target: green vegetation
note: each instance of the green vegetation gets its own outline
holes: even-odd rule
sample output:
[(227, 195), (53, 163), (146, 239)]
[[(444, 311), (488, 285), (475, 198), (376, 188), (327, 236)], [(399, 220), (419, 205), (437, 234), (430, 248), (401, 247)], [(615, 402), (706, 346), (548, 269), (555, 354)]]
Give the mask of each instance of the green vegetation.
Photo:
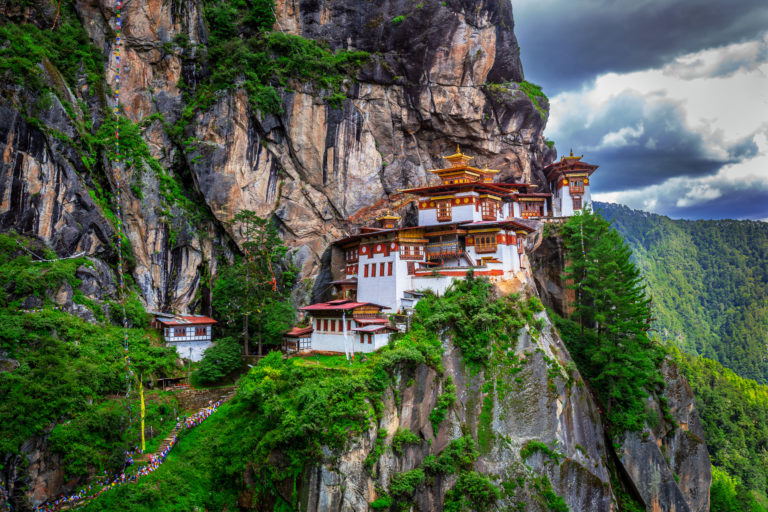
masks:
[[(521, 91), (528, 97), (543, 119), (547, 117), (549, 105), (547, 96), (544, 93), (539, 85), (524, 80), (523, 82), (489, 83), (484, 84), (487, 91), (498, 99), (503, 99), (505, 95), (514, 94), (515, 89)], [(553, 147), (554, 142), (547, 141), (548, 147)]]
[(424, 469), (416, 468), (407, 472), (394, 474), (390, 480), (389, 491), (395, 500), (401, 503), (407, 500), (412, 496), (417, 487), (423, 483), (425, 479)]
[(370, 472), (386, 449), (384, 443), (386, 439), (387, 433), (386, 429), (380, 429), (377, 434), (374, 446), (364, 462), (364, 465)]
[(455, 403), (456, 399), (455, 393), (456, 389), (450, 376), (446, 378), (443, 393), (439, 396), (436, 404), (429, 417), (431, 423), (435, 434), (437, 434), (440, 426), (447, 414), (448, 409)]
[[(768, 508), (758, 508), (756, 498), (766, 499), (768, 492), (768, 386), (741, 377), (714, 361), (685, 354), (678, 349), (671, 348), (672, 355), (689, 382), (696, 398), (696, 404), (706, 435), (706, 442), (713, 465), (712, 510), (768, 510)], [(703, 441), (692, 438), (693, 443)]]
[(223, 337), (216, 340), (215, 344), (204, 352), (204, 356), (195, 372), (192, 376), (193, 383), (197, 385), (209, 385), (217, 383), (242, 367), (243, 363), (241, 355), (242, 348), (237, 339), (230, 337)]
[(393, 437), (392, 444), (392, 448), (394, 453), (401, 455), (405, 446), (410, 445), (419, 444), (421, 440), (419, 437), (407, 428), (399, 428)]
[(501, 493), (498, 487), (491, 481), (487, 475), (481, 474), (474, 471), (467, 471), (459, 474), (458, 480), (455, 486), (446, 493), (444, 510), (447, 512), (456, 512), (472, 510), (480, 512), (481, 511), (492, 510), (495, 503), (501, 497)]
[[(18, 453), (23, 443), (33, 437), (51, 434), (51, 448), (62, 455), (66, 476), (79, 477), (96, 470), (115, 470), (122, 467), (124, 451), (137, 441), (137, 430), (129, 431), (126, 405), (122, 400), (104, 397), (125, 393), (125, 374), (123, 352), (123, 330), (117, 326), (91, 324), (60, 310), (54, 310), (52, 298), (62, 286), (71, 286), (75, 291), (81, 282), (74, 276), (79, 266), (91, 264), (84, 258), (37, 263), (17, 245), (21, 244), (46, 258), (55, 258), (55, 254), (32, 246), (26, 238), (10, 234), (0, 234), (0, 350), (4, 358), (18, 361), (19, 367), (0, 374), (0, 457)], [(155, 333), (132, 327), (127, 336), (133, 371), (147, 379), (173, 371), (177, 355), (162, 346)], [(148, 420), (158, 432), (164, 428), (160, 418), (167, 419), (168, 403), (151, 401), (148, 410)], [(33, 313), (16, 312), (23, 301), (31, 296), (42, 302), (42, 311)], [(145, 312), (135, 311), (134, 324), (146, 324)], [(90, 306), (100, 310), (100, 306), (92, 302)]]
[(555, 463), (559, 463), (560, 459), (564, 456), (544, 443), (534, 440), (530, 440), (525, 443), (521, 449), (520, 453), (522, 460), (526, 459), (535, 453), (541, 453), (547, 457), (555, 461)]
[(662, 216), (635, 211), (620, 205), (599, 204), (599, 208), (625, 238), (633, 250), (633, 258), (647, 281), (652, 294), (655, 320), (653, 324), (660, 336), (679, 346), (682, 350), (718, 361), (741, 376), (768, 384), (768, 360), (765, 356), (765, 336), (768, 316), (768, 223), (755, 221), (695, 221), (673, 220)]
[(392, 19), (392, 23), (393, 25), (397, 25), (401, 23), (405, 20), (405, 16), (404, 15), (400, 15)]
[(39, 28), (30, 22), (21, 24), (9, 23), (0, 26), (0, 76), (3, 80), (20, 85), (27, 89), (38, 91), (46, 90), (46, 81), (39, 64), (45, 60), (49, 62), (60, 72), (67, 83), (72, 84), (76, 82), (81, 69), (92, 88), (104, 78), (104, 66), (101, 51), (90, 43), (88, 35), (77, 18), (72, 2), (62, 2), (59, 23), (55, 30)]
[[(181, 442), (178, 459), (175, 451), (159, 471), (136, 484), (111, 491), (91, 505), (91, 510), (166, 510), (204, 508), (214, 510), (233, 509), (240, 491), (251, 485), (253, 502), (268, 508), (296, 508), (299, 498), (296, 486), (306, 467), (328, 457), (332, 459), (347, 449), (352, 438), (367, 431), (382, 418), (384, 392), (397, 386), (396, 376), (418, 364), (427, 364), (440, 372), (441, 349), (439, 339), (424, 328), (432, 313), (452, 310), (444, 302), (460, 300), (458, 296), (448, 293), (441, 297), (430, 297), (423, 308), (413, 316), (411, 332), (395, 336), (393, 343), (350, 364), (343, 356), (315, 356), (287, 359), (275, 352), (268, 354), (240, 382), (237, 396), (218, 413)], [(381, 509), (408, 502), (417, 487), (437, 475), (457, 474), (458, 482), (450, 495), (456, 511), (471, 502), (483, 507), (497, 500), (498, 491), (493, 483), (472, 469), (478, 453), (475, 441), (469, 436), (452, 441), (441, 453), (428, 457), (420, 467), (392, 478), (388, 488), (380, 491), (374, 508)], [(414, 433), (401, 430), (393, 436), (393, 451), (419, 440)], [(367, 467), (372, 468), (386, 448), (386, 433), (380, 431)], [(491, 292), (486, 280), (473, 279), (467, 293), (476, 293), (475, 287)], [(513, 309), (522, 307), (514, 300), (506, 299)], [(163, 478), (180, 484), (176, 489)]]
[(274, 23), (273, 0), (261, 0), (254, 2), (239, 0), (216, 1), (206, 0), (204, 4), (204, 14), (211, 36), (205, 61), (211, 72), (207, 81), (197, 85), (195, 102), (206, 104), (211, 92), (241, 86), (248, 94), (252, 107), (266, 113), (278, 113), (283, 111), (277, 87), (288, 88), (292, 81), (314, 84), (327, 100), (338, 106), (345, 97), (345, 83), (360, 65), (368, 59), (368, 53), (343, 51), (333, 52), (319, 42), (280, 32), (270, 32)]
[(645, 401), (649, 393), (660, 393), (663, 389), (663, 380), (658, 369), (664, 355), (662, 348), (647, 335), (651, 319), (649, 302), (645, 297), (645, 290), (639, 272), (630, 259), (631, 251), (621, 237), (602, 217), (589, 211), (573, 217), (563, 225), (561, 231), (570, 265), (566, 267), (565, 277), (570, 280), (578, 298), (570, 319), (554, 319), (581, 372), (590, 382), (603, 404), (609, 427), (613, 432), (642, 429), (645, 422)]
[(213, 292), (214, 298), (213, 305), (219, 318), (225, 319), (222, 326), (225, 335), (242, 338), (245, 354), (250, 354), (251, 328), (255, 327), (259, 356), (262, 352), (263, 344), (275, 345), (282, 341), (282, 335), (292, 324), (295, 314), (289, 295), (298, 271), (286, 257), (288, 249), (282, 242), (274, 225), (271, 221), (259, 217), (249, 210), (243, 210), (232, 219), (233, 229), (238, 230), (243, 238), (244, 257), (238, 257), (234, 264), (221, 264), (221, 271), (215, 283)]
[(597, 206), (633, 248), (633, 257), (649, 285), (653, 301), (654, 317), (653, 325), (670, 346), (672, 355), (691, 385), (702, 421), (713, 466), (713, 482), (711, 492), (711, 511), (767, 510), (768, 464), (768, 365), (764, 357), (764, 336), (768, 315), (765, 304), (768, 299), (768, 224), (750, 221), (677, 221), (662, 216), (635, 211), (621, 205), (601, 204)]
[(506, 339), (532, 320), (533, 314), (542, 310), (541, 302), (534, 297), (522, 304), (515, 295), (497, 298), (493, 296), (492, 285), (488, 280), (475, 278), (471, 274), (464, 281), (456, 281), (441, 298), (428, 294), (416, 304), (416, 309), (427, 330), (437, 332), (448, 329), (454, 334), (454, 341), (461, 350), (465, 361), (470, 364), (487, 364), (491, 353), (491, 343)]

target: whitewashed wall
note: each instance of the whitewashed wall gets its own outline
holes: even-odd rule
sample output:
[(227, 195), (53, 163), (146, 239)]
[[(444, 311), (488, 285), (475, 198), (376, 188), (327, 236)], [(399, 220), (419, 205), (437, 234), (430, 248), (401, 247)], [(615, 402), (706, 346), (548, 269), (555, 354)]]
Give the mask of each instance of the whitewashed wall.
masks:
[(194, 362), (198, 362), (202, 359), (204, 351), (215, 344), (210, 341), (170, 341), (165, 344), (168, 346), (175, 347), (179, 357), (189, 359)]

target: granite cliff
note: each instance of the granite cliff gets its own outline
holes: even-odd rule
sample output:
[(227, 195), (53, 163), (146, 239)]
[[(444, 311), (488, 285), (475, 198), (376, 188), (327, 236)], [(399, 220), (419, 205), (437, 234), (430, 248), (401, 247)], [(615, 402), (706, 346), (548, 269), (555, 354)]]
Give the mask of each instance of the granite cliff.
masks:
[[(207, 72), (199, 55), (209, 36), (199, 2), (127, 2), (123, 10), (123, 70), (120, 89), (122, 113), (139, 128), (136, 144), (144, 146), (157, 165), (138, 165), (126, 179), (122, 208), (135, 262), (132, 272), (148, 308), (183, 311), (201, 307), (219, 257), (239, 241), (226, 224), (239, 209), (250, 209), (275, 219), (301, 267), (303, 278), (314, 279), (329, 242), (370, 220), (377, 211), (396, 204), (397, 189), (429, 182), (429, 170), (459, 144), (482, 164), (503, 169), (502, 179), (537, 179), (536, 171), (555, 155), (542, 138), (548, 106), (544, 97), (531, 97), (519, 88), (523, 77), (509, 3), (456, 1), (392, 2), (384, 4), (357, 2), (277, 2), (275, 29), (324, 41), (331, 50), (354, 49), (369, 52), (371, 57), (346, 83), (345, 100), (332, 105), (310, 84), (295, 83), (279, 88), (281, 113), (271, 114), (250, 108), (245, 90), (236, 87), (217, 93), (207, 108), (189, 108), (189, 89)], [(97, 186), (107, 191), (114, 187), (112, 164), (103, 148), (92, 156), (96, 164), (86, 169), (76, 149), (89, 130), (96, 133), (111, 102), (104, 93), (115, 81), (115, 7), (111, 2), (76, 0), (72, 7), (108, 67), (98, 86), (88, 85), (83, 72), (68, 82), (49, 60), (43, 67), (51, 104), (38, 115), (36, 107), (46, 93), (5, 83), (0, 137), (3, 159), (0, 175), (0, 226), (39, 237), (64, 256), (83, 251), (98, 258), (114, 258), (109, 242), (115, 228), (99, 210), (116, 208), (106, 200), (99, 206), (87, 194)], [(12, 22), (27, 21), (48, 30), (56, 12), (45, 2), (22, 8), (7, 3), (0, 15)], [(178, 182), (185, 201), (168, 193), (167, 180)]]

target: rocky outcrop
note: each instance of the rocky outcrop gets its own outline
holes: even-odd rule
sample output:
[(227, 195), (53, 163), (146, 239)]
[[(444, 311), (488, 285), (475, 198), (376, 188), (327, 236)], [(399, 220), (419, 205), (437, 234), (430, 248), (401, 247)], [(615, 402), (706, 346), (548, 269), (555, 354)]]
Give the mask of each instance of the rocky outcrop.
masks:
[[(480, 453), (474, 470), (491, 476), (496, 483), (514, 482), (515, 491), (503, 494), (500, 509), (525, 504), (525, 511), (548, 511), (541, 489), (542, 476), (546, 475), (553, 492), (563, 498), (572, 511), (608, 511), (616, 507), (605, 460), (607, 455), (599, 412), (565, 348), (545, 314), (539, 314), (540, 331), (532, 328), (523, 329), (513, 347), (501, 357), (506, 363), (479, 370), (466, 366), (459, 351), (448, 338), (444, 343), (444, 376), (425, 366), (401, 372), (396, 390), (385, 397), (383, 418), (341, 454), (329, 454), (328, 461), (308, 471), (301, 489), (303, 511), (362, 511), (388, 488), (393, 475), (419, 467), (428, 455), (439, 453), (454, 439), (466, 434), (479, 441)], [(417, 510), (442, 510), (446, 492), (456, 484), (456, 475), (435, 478), (433, 482), (419, 487), (414, 497)], [(456, 403), (435, 434), (429, 416), (445, 387), (446, 379), (452, 379), (456, 388)], [(417, 434), (421, 441), (408, 447), (400, 456), (391, 450), (392, 437), (399, 428), (406, 428)], [(373, 448), (380, 430), (386, 430), (385, 451), (371, 471), (365, 468), (364, 461)], [(535, 450), (527, 455), (522, 448), (532, 441), (543, 443), (552, 449), (553, 456)]]

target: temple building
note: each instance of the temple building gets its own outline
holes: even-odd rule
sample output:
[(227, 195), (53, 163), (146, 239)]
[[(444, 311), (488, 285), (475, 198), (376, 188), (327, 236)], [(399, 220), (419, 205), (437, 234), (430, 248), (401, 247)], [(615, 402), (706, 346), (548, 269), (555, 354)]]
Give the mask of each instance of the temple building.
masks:
[(339, 299), (328, 302), (313, 304), (300, 309), (309, 315), (309, 325), (305, 327), (295, 327), (284, 334), (283, 351), (290, 353), (308, 350), (326, 352), (338, 352), (349, 353), (372, 352), (387, 344), (391, 333), (397, 330), (389, 325), (389, 318), (380, 314), (382, 307), (376, 304), (343, 299)]
[(598, 166), (580, 161), (583, 156), (575, 157), (572, 150), (569, 156), (563, 156), (561, 160), (553, 163), (543, 169), (552, 194), (553, 216), (558, 217), (568, 217), (592, 204), (589, 186), (589, 178)]
[(441, 180), (437, 185), (406, 189), (401, 192), (418, 204), (417, 226), (398, 227), (400, 217), (390, 211), (377, 218), (375, 226), (361, 228), (359, 233), (336, 241), (333, 245), (342, 252), (340, 279), (332, 282), (336, 300), (301, 308), (309, 317), (309, 327), (295, 328), (286, 333), (284, 347), (289, 352), (302, 350), (348, 352), (351, 346), (359, 351), (372, 351), (387, 343), (394, 329), (383, 314), (401, 312), (413, 307), (428, 289), (440, 295), (457, 279), (463, 279), (471, 272), (495, 282), (511, 279), (526, 266), (525, 238), (536, 229), (531, 221), (570, 214), (589, 203), (588, 178), (596, 167), (579, 161), (581, 157), (567, 157), (544, 169), (553, 193), (536, 191), (537, 186), (529, 183), (506, 183), (494, 181), (499, 170), (475, 167), (470, 164), (472, 159), (457, 148), (457, 153), (444, 157), (449, 166), (429, 171)]
[(156, 313), (151, 326), (162, 330), (164, 339), (167, 346), (174, 346), (177, 350), (180, 357), (189, 359), (194, 362), (200, 361), (205, 350), (213, 345), (212, 338), (212, 326), (217, 323), (215, 319), (200, 315), (179, 315)]

